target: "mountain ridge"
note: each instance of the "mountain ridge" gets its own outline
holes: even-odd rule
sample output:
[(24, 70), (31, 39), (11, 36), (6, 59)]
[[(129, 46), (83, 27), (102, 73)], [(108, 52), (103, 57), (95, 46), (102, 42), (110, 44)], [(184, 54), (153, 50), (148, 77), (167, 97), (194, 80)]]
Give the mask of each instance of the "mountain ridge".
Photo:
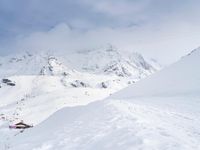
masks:
[(152, 63), (145, 60), (140, 54), (136, 53), (131, 53), (128, 57), (120, 53), (119, 53), (117, 49), (112, 47), (113, 46), (108, 46), (108, 47), (97, 49), (78, 52), (73, 53), (64, 55), (65, 54), (56, 54), (55, 52), (39, 53), (40, 52), (34, 53), (26, 52), (20, 53), (15, 56), (9, 56), (0, 59), (0, 76), (27, 75), (63, 75), (72, 74), (77, 71), (78, 72), (87, 72), (97, 74), (110, 75), (114, 75), (124, 77), (133, 77), (138, 79), (143, 78), (157, 71), (159, 69), (150, 64)]

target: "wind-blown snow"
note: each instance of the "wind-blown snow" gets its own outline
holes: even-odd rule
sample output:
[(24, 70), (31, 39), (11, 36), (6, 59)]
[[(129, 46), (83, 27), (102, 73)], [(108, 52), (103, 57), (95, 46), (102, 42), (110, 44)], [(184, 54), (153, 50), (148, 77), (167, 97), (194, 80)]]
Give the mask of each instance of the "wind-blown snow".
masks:
[(200, 50), (197, 50), (185, 57), (175, 64), (152, 76), (137, 83), (102, 101), (92, 103), (86, 106), (61, 109), (39, 125), (16, 136), (6, 145), (12, 150), (56, 150), (54, 149), (63, 150), (69, 149), (72, 150), (82, 149), (87, 150), (113, 150), (111, 149), (120, 150), (192, 150), (196, 150), (200, 149), (200, 94), (199, 82), (200, 80), (200, 71), (197, 69), (200, 64)]

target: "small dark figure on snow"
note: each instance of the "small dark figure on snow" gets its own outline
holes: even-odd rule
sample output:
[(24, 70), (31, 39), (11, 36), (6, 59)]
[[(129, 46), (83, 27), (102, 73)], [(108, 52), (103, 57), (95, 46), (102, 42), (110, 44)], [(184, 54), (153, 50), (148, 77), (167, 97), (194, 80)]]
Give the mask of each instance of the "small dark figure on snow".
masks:
[(10, 125), (9, 128), (14, 129), (24, 129), (33, 127), (34, 126), (23, 123), (23, 121), (22, 121), (18, 123), (17, 123), (14, 125)]

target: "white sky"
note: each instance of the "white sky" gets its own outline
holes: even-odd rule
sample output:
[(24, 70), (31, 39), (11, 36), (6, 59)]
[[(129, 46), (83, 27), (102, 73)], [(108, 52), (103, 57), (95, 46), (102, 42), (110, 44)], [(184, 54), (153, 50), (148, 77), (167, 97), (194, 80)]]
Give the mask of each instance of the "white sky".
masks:
[(20, 0), (16, 1), (12, 0), (0, 0), (0, 54), (3, 55), (15, 52), (19, 50), (50, 50), (70, 52), (76, 50), (95, 48), (110, 43), (122, 51), (136, 51), (141, 53), (147, 57), (152, 57), (157, 59), (162, 63), (168, 64), (175, 61), (192, 50), (200, 46), (200, 9), (197, 7), (200, 6), (200, 1), (196, 0), (74, 0)]

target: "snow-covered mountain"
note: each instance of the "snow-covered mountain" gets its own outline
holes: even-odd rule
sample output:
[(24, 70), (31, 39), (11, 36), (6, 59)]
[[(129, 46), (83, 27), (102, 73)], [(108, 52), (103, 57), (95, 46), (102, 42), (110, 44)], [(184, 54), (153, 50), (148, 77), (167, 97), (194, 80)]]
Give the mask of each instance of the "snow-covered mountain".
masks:
[(86, 106), (69, 108), (67, 107), (55, 113), (45, 121), (37, 126), (14, 137), (8, 142), (7, 140), (6, 146), (14, 150), (25, 150), (30, 149), (45, 150), (43, 149), (52, 150), (56, 149), (63, 150), (69, 149), (72, 150), (82, 149), (87, 150), (91, 150), (95, 149), (100, 150), (112, 150), (110, 149), (120, 150), (128, 149), (141, 150), (196, 150), (200, 149), (200, 131), (199, 127), (200, 123), (200, 85), (200, 71), (198, 67), (200, 64), (200, 49), (198, 49), (189, 55), (184, 57), (180, 61), (145, 79), (138, 82), (102, 101), (95, 102)]
[(18, 53), (17, 55), (9, 56), (0, 58), (0, 138), (4, 138), (4, 140), (0, 140), (0, 149), (5, 148), (7, 141), (16, 132), (7, 132), (8, 128), (7, 123), (13, 124), (22, 120), (30, 124), (36, 125), (43, 121), (55, 112), (64, 107), (73, 107), (82, 105), (86, 105), (92, 102), (106, 98), (111, 94), (157, 71), (158, 69), (154, 67), (139, 54), (135, 53), (127, 54), (123, 54), (119, 52), (111, 46), (87, 51), (76, 52), (68, 54), (63, 54), (52, 52), (37, 52), (33, 53), (27, 52)]
[[(0, 106), (19, 101), (25, 97), (38, 97), (42, 95), (50, 95), (54, 92), (69, 93), (67, 92), (63, 92), (72, 88), (84, 88), (87, 94), (88, 89), (87, 88), (98, 91), (102, 89), (103, 93), (103, 97), (109, 96), (110, 94), (131, 84), (157, 71), (154, 67), (150, 64), (139, 54), (134, 53), (129, 55), (123, 55), (110, 45), (108, 47), (86, 51), (77, 52), (68, 54), (63, 54), (52, 52), (39, 52), (35, 53), (25, 52), (13, 56), (1, 57), (0, 60), (0, 77), (2, 81), (0, 81), (0, 97), (5, 97), (1, 101)], [(54, 111), (66, 105), (59, 105), (59, 107), (55, 107)], [(12, 112), (17, 107), (14, 104)], [(42, 99), (46, 102), (47, 97)], [(4, 95), (5, 92), (10, 94)], [(10, 80), (6, 82), (2, 80)], [(25, 118), (21, 116), (21, 120)], [(0, 114), (2, 111), (2, 109), (0, 109)], [(69, 95), (65, 95), (66, 98)], [(76, 94), (74, 94), (75, 98)]]
[(66, 75), (66, 74), (74, 72), (75, 71), (71, 68), (70, 68), (64, 64), (55, 56), (51, 54), (47, 53), (33, 53), (33, 54), (26, 52), (25, 52), (17, 55), (4, 57), (1, 57), (0, 62), (0, 76), (2, 77), (6, 77), (18, 75)]
[(76, 70), (80, 72), (85, 72), (101, 74), (108, 75), (116, 75), (122, 77), (132, 77), (136, 79), (143, 78), (157, 71), (158, 69), (154, 67), (143, 58), (140, 54), (136, 53), (132, 53), (128, 55), (124, 55), (118, 52), (119, 51), (111, 46), (106, 47), (87, 51), (83, 51), (67, 54), (57, 54), (54, 52), (30, 53), (26, 52), (13, 56), (4, 57), (0, 58), (0, 76), (6, 77), (4, 76), (23, 75), (40, 75), (38, 74), (47, 75), (64, 75), (73, 74)]
[[(94, 72), (95, 73), (108, 74), (115, 75), (123, 77), (132, 77), (137, 78), (139, 79), (147, 76), (153, 73), (160, 68), (155, 68), (146, 60), (140, 54), (136, 53), (129, 53), (124, 54), (120, 53), (117, 49), (112, 46), (107, 46), (107, 47), (86, 51), (81, 51), (77, 53), (70, 55), (69, 60), (70, 64), (74, 64), (73, 65), (77, 70)], [(76, 63), (78, 59), (79, 63)]]

